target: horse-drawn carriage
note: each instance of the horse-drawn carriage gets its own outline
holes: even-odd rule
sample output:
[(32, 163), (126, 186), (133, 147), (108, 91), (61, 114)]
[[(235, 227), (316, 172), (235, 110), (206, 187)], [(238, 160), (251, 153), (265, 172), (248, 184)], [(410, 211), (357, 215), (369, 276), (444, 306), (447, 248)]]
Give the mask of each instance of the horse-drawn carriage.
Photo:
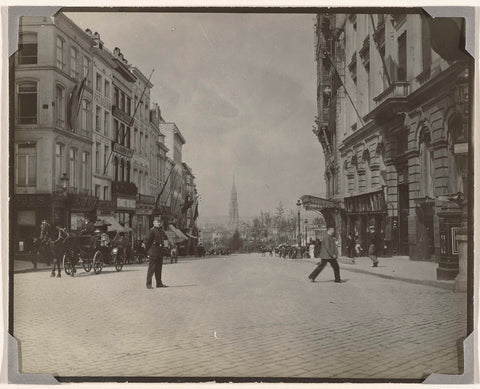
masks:
[(76, 271), (76, 265), (80, 263), (85, 271), (90, 272), (93, 268), (94, 274), (99, 274), (105, 265), (110, 265), (115, 267), (116, 271), (121, 271), (126, 261), (128, 246), (128, 241), (121, 235), (129, 233), (131, 229), (124, 227), (117, 223), (111, 224), (103, 220), (98, 220), (93, 226), (93, 230), (88, 228), (83, 229), (74, 234), (63, 230), (66, 235), (64, 246), (65, 248), (62, 261), (65, 273), (73, 276)]

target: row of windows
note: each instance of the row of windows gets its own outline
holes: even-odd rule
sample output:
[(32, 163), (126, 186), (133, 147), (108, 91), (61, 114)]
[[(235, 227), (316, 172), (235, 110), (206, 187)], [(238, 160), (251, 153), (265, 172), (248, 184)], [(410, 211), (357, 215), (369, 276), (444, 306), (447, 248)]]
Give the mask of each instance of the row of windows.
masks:
[[(79, 79), (81, 74), (81, 78), (87, 77), (86, 85), (90, 87), (90, 80), (88, 76), (91, 64), (91, 59), (84, 55), (80, 64), (80, 56), (78, 48), (71, 46), (70, 49), (69, 64), (70, 76), (75, 79)], [(63, 37), (57, 36), (56, 43), (56, 66), (63, 71), (67, 71), (66, 66), (66, 55), (65, 41)]]
[(109, 130), (110, 114), (107, 110), (103, 110), (98, 104), (95, 109), (95, 130), (100, 133), (107, 137), (109, 136)]
[(77, 149), (70, 147), (67, 158), (66, 152), (66, 148), (62, 143), (57, 143), (55, 151), (55, 170), (56, 184), (60, 186), (62, 182), (61, 179), (63, 174), (68, 172), (69, 182), (69, 186), (73, 188), (86, 189), (90, 189), (90, 176), (89, 172), (90, 166), (90, 157), (89, 153), (84, 151), (80, 154)]
[(110, 81), (106, 79), (103, 82), (103, 78), (100, 73), (96, 73), (96, 85), (95, 87), (96, 91), (103, 95), (106, 99), (110, 97)]
[(128, 115), (131, 115), (131, 98), (118, 88), (114, 86), (114, 105), (124, 112)]
[[(109, 200), (111, 199), (110, 194), (110, 190), (109, 186), (103, 186), (103, 192), (102, 190), (102, 186), (100, 185), (95, 185), (94, 192), (94, 194), (98, 199), (103, 200)], [(102, 196), (103, 193), (103, 198)]]

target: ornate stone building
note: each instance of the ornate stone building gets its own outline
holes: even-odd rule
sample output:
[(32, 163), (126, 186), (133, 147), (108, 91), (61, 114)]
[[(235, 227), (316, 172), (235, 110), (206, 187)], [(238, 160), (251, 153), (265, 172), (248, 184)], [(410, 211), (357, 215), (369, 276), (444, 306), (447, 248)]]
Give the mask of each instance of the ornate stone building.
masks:
[(318, 77), (317, 87), (318, 115), (314, 132), (322, 146), (325, 156), (326, 200), (304, 195), (303, 202), (305, 207), (320, 210), (327, 219), (335, 222), (342, 238), (349, 231), (356, 233), (364, 247), (368, 225), (374, 224), (384, 237), (384, 255), (408, 255), (411, 259), (439, 261), (438, 278), (454, 278), (458, 270), (458, 253), (455, 238), (461, 220), (461, 211), (458, 205), (446, 199), (458, 192), (466, 192), (466, 159), (469, 110), (468, 85), (472, 75), (472, 59), (458, 48), (464, 36), (462, 20), (449, 18), (432, 19), (424, 13), (399, 14), (318, 14), (315, 28)]

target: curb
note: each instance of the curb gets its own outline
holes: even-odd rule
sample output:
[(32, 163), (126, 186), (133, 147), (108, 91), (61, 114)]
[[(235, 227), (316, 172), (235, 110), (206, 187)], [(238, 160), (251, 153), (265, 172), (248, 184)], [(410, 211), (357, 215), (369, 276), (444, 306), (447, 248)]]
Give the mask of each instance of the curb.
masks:
[[(342, 270), (371, 275), (381, 278), (388, 279), (396, 280), (409, 283), (434, 287), (441, 289), (447, 290), (454, 291), (456, 285), (452, 282), (448, 282), (432, 280), (422, 280), (384, 274), (378, 273), (371, 271), (360, 269), (355, 269), (348, 267), (342, 267)], [(316, 264), (318, 262), (318, 258), (300, 258), (294, 260), (300, 260), (302, 261)], [(338, 259), (339, 264), (345, 264), (342, 259)]]

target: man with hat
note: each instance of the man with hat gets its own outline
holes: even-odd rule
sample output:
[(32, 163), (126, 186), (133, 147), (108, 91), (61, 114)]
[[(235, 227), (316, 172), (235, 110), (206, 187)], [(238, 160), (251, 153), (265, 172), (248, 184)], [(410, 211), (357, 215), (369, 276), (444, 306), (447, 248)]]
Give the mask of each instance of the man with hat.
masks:
[(376, 229), (375, 225), (370, 225), (369, 227), (368, 238), (367, 240), (368, 244), (368, 254), (373, 263), (372, 267), (378, 267), (378, 262), (379, 262), (377, 258), (379, 242), (379, 237), (376, 231)]
[(156, 216), (153, 222), (153, 226), (146, 239), (146, 249), (149, 259), (149, 263), (147, 273), (146, 287), (149, 289), (153, 289), (152, 282), (153, 275), (155, 274), (156, 284), (156, 288), (165, 287), (168, 285), (164, 285), (161, 280), (163, 263), (164, 247), (168, 246), (168, 240), (166, 235), (161, 226), (161, 216)]
[(332, 225), (327, 225), (327, 231), (323, 238), (319, 254), (321, 261), (314, 270), (308, 277), (313, 283), (316, 278), (326, 265), (328, 263), (330, 263), (334, 271), (335, 280), (336, 284), (341, 282), (339, 265), (337, 260), (338, 252), (336, 242), (334, 237), (335, 227)]

